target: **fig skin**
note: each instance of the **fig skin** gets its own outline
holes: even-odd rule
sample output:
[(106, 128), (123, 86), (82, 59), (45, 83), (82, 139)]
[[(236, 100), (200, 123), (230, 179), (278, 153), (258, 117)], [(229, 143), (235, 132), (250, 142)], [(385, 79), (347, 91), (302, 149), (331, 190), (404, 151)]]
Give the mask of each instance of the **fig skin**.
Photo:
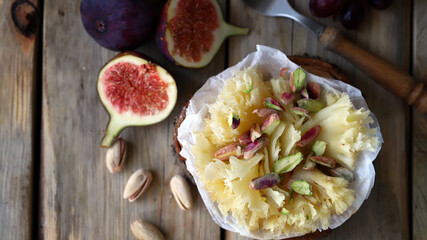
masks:
[(80, 8), (81, 17), (83, 25), (86, 30), (91, 37), (102, 46), (111, 50), (120, 51), (133, 49), (138, 47), (153, 33), (155, 25), (157, 21), (158, 13), (157, 9), (154, 4), (153, 0), (143, 0), (139, 1), (131, 0), (123, 0), (119, 1), (109, 0), (82, 0)]
[(169, 53), (167, 46), (166, 39), (165, 39), (167, 20), (167, 13), (169, 8), (170, 2), (171, 1), (168, 1), (163, 8), (160, 16), (160, 20), (157, 26), (156, 33), (156, 43), (161, 53), (170, 61), (175, 64), (177, 64), (173, 58)]

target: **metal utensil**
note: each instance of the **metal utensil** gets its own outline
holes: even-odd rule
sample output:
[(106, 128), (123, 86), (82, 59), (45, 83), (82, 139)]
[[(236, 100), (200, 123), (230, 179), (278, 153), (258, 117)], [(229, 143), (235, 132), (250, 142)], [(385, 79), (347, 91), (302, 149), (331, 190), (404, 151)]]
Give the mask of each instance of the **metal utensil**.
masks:
[(412, 76), (390, 63), (380, 58), (341, 35), (337, 29), (333, 27), (323, 25), (300, 14), (294, 10), (287, 0), (243, 0), (247, 5), (262, 14), (267, 16), (276, 17), (286, 17), (292, 19), (301, 24), (314, 33), (317, 38), (319, 43), (328, 50), (332, 51), (342, 56), (351, 62), (357, 67), (381, 85), (394, 94), (399, 97), (406, 100), (409, 105), (413, 105), (421, 112), (427, 112), (427, 93), (423, 88), (425, 84), (421, 83), (416, 84)]
[(247, 5), (258, 12), (264, 15), (272, 17), (284, 17), (289, 18), (301, 24), (318, 37), (323, 33), (326, 27), (323, 25), (296, 12), (289, 3), (288, 1), (284, 0), (243, 0)]

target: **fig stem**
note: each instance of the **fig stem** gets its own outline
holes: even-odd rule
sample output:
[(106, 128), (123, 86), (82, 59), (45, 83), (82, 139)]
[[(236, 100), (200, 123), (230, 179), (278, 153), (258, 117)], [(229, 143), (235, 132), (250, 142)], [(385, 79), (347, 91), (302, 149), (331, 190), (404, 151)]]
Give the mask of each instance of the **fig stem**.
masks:
[(123, 125), (119, 124), (119, 122), (114, 120), (114, 118), (111, 118), (108, 124), (107, 129), (103, 138), (101, 142), (101, 147), (106, 148), (110, 147), (110, 146), (114, 140), (119, 134), (122, 129), (123, 129)]
[(239, 35), (247, 35), (249, 32), (249, 28), (243, 28), (239, 27), (226, 23), (224, 25), (224, 29), (225, 37)]

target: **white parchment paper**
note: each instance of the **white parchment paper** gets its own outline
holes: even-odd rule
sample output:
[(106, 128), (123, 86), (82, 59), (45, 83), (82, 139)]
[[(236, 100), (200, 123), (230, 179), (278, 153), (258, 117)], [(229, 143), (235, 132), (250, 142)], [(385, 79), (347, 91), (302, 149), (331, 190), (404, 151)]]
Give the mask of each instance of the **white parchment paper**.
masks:
[[(199, 173), (196, 168), (195, 163), (195, 158), (191, 150), (192, 146), (196, 143), (196, 137), (194, 133), (202, 131), (204, 126), (203, 119), (208, 115), (208, 106), (215, 101), (225, 84), (236, 72), (248, 67), (255, 67), (263, 74), (264, 80), (269, 80), (274, 77), (277, 77), (281, 68), (288, 68), (293, 72), (298, 66), (289, 60), (284, 53), (276, 49), (264, 46), (258, 45), (257, 51), (250, 54), (236, 65), (227, 69), (219, 74), (208, 79), (206, 83), (196, 92), (190, 101), (187, 110), (185, 119), (180, 126), (178, 130), (178, 139), (183, 147), (180, 154), (187, 159), (186, 164), (188, 170), (193, 176), (200, 194), (208, 210), (215, 222), (223, 228), (230, 231), (237, 232), (244, 236), (258, 239), (287, 238), (297, 236), (301, 234), (292, 233), (284, 234), (280, 236), (273, 236), (270, 232), (261, 230), (249, 232), (244, 226), (239, 226), (231, 215), (226, 216), (222, 215), (216, 204), (212, 202), (199, 177)], [(351, 182), (349, 187), (355, 190), (355, 201), (345, 213), (332, 216), (330, 228), (334, 229), (344, 223), (353, 214), (359, 209), (365, 199), (367, 199), (373, 186), (375, 178), (375, 172), (372, 161), (375, 159), (379, 152), (383, 141), (380, 131), (379, 125), (375, 116), (371, 113), (374, 123), (368, 127), (378, 129), (377, 135), (380, 143), (378, 148), (375, 152), (363, 151), (359, 153), (355, 173), (355, 181)], [(340, 81), (323, 78), (307, 73), (307, 80), (316, 82), (328, 91), (334, 89), (347, 93), (356, 108), (369, 109), (360, 91), (360, 90)]]

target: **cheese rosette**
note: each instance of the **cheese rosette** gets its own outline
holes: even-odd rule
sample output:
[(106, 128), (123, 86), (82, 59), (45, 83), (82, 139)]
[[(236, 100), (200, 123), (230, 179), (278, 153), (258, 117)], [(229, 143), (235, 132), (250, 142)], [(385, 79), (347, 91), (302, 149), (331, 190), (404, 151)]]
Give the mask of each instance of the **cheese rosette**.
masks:
[[(256, 109), (264, 108), (264, 98), (279, 99), (284, 92), (290, 92), (289, 73), (299, 68), (281, 52), (275, 49), (263, 46), (257, 46), (257, 51), (249, 55), (236, 65), (209, 79), (203, 87), (197, 91), (189, 103), (186, 113), (186, 117), (178, 129), (178, 139), (182, 146), (181, 155), (187, 159), (186, 163), (189, 171), (193, 176), (201, 196), (214, 221), (223, 228), (248, 237), (260, 239), (286, 238), (304, 235), (314, 231), (337, 227), (343, 223), (357, 210), (368, 196), (374, 184), (375, 172), (372, 162), (376, 157), (381, 147), (382, 139), (378, 123), (375, 117), (369, 110), (359, 90), (342, 82), (321, 78), (306, 72), (306, 81), (317, 83), (322, 88), (319, 100), (324, 107), (308, 117), (292, 112), (292, 104), (282, 105), (286, 111), (279, 111), (280, 122), (268, 136), (268, 144), (247, 159), (237, 156), (231, 156), (225, 161), (215, 158), (216, 151), (229, 144), (239, 142), (239, 137), (251, 128), (254, 123), (262, 123), (263, 119), (252, 112)], [(297, 146), (303, 134), (315, 126), (321, 126), (320, 134), (315, 138), (327, 142), (325, 156), (335, 159), (338, 165), (350, 170), (354, 176), (353, 182), (326, 174), (324, 167), (307, 170), (302, 167), (304, 161), (292, 170), (292, 179), (301, 180), (310, 184), (310, 196), (292, 192), (285, 183), (255, 191), (249, 187), (251, 180), (272, 172), (275, 162), (287, 156), (300, 152), (307, 158), (309, 150)], [(240, 124), (235, 130), (230, 127), (228, 119), (230, 115), (240, 116)], [(286, 75), (279, 76), (282, 68), (290, 69)]]

